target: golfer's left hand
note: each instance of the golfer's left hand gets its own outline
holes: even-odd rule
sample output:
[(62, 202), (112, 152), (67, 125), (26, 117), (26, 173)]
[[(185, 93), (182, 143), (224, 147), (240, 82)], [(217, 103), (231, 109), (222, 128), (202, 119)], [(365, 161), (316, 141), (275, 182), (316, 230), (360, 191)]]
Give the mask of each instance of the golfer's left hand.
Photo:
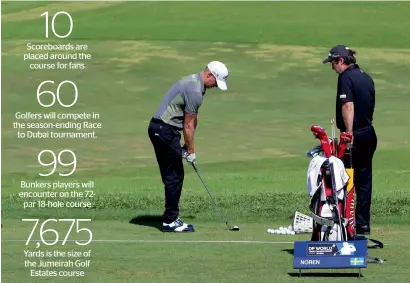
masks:
[(191, 164), (194, 163), (194, 162), (196, 158), (196, 154), (195, 153), (192, 153), (188, 154), (186, 158), (187, 162)]

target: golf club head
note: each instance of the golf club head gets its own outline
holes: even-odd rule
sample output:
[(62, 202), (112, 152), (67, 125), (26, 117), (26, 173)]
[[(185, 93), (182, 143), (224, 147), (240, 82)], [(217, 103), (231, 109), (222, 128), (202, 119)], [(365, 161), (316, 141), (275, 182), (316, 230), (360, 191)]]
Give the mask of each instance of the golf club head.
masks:
[(229, 230), (234, 231), (239, 231), (239, 227), (238, 226), (234, 226)]
[(308, 157), (317, 157), (315, 156), (320, 155), (323, 150), (322, 147), (322, 145), (319, 145), (309, 150), (306, 155)]

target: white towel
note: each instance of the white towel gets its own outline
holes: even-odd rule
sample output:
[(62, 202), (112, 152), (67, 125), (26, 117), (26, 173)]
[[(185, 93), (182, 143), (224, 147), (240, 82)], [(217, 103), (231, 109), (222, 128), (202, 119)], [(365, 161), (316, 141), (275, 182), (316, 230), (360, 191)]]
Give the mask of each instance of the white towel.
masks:
[(311, 198), (319, 187), (317, 184), (318, 175), (320, 174), (320, 169), (324, 161), (325, 162), (327, 158), (324, 157), (319, 155), (319, 156), (314, 157), (310, 162), (307, 173), (307, 188), (310, 196)]
[[(346, 171), (343, 162), (338, 157), (330, 156), (328, 162), (333, 163), (333, 167), (334, 171), (333, 173), (335, 177), (335, 187), (338, 194), (338, 199), (343, 199), (344, 195), (343, 187), (345, 186), (349, 179), (349, 176)], [(328, 158), (321, 156), (315, 156), (311, 161), (308, 168), (307, 175), (307, 187), (309, 195), (312, 197), (316, 191), (320, 186), (317, 185), (317, 180), (320, 173), (320, 169), (322, 165)]]
[(345, 186), (349, 179), (349, 175), (347, 173), (345, 169), (345, 167), (341, 159), (340, 159), (336, 157), (333, 156), (329, 157), (329, 162), (333, 164), (333, 166), (334, 172), (333, 172), (335, 179), (335, 184), (336, 192), (338, 192), (338, 198), (343, 199), (344, 195), (343, 187)]

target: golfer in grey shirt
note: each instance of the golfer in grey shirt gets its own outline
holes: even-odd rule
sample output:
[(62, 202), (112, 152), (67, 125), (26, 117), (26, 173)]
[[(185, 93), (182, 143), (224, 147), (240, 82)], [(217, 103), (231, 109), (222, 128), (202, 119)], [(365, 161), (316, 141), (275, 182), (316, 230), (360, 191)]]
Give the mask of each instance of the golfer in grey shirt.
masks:
[[(179, 217), (179, 204), (184, 178), (183, 157), (191, 164), (196, 160), (194, 141), (194, 134), (197, 124), (198, 111), (203, 101), (206, 90), (217, 86), (223, 90), (227, 90), (228, 69), (224, 64), (218, 61), (211, 61), (203, 71), (185, 77), (177, 81), (168, 91), (163, 98), (156, 112), (150, 122), (148, 129), (148, 133), (154, 149), (165, 191), (165, 210), (163, 216), (163, 221), (162, 230), (165, 232), (194, 232), (193, 225), (184, 223)], [(181, 130), (183, 133), (185, 145), (181, 149)]]

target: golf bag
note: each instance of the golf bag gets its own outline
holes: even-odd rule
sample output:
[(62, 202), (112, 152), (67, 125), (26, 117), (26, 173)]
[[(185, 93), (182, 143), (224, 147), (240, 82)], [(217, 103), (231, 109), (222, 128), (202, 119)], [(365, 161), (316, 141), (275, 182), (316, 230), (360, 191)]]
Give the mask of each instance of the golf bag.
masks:
[(334, 130), (332, 127), (332, 138), (329, 138), (324, 128), (314, 124), (311, 128), (313, 135), (320, 140), (321, 144), (310, 150), (307, 155), (313, 158), (309, 164), (308, 175), (308, 190), (311, 197), (311, 201), (309, 207), (313, 221), (312, 234), (311, 241), (343, 241), (352, 240), (355, 236), (355, 191), (353, 181), (353, 174), (351, 152), (351, 148), (353, 137), (350, 133), (342, 132), (339, 141), (334, 135)]

